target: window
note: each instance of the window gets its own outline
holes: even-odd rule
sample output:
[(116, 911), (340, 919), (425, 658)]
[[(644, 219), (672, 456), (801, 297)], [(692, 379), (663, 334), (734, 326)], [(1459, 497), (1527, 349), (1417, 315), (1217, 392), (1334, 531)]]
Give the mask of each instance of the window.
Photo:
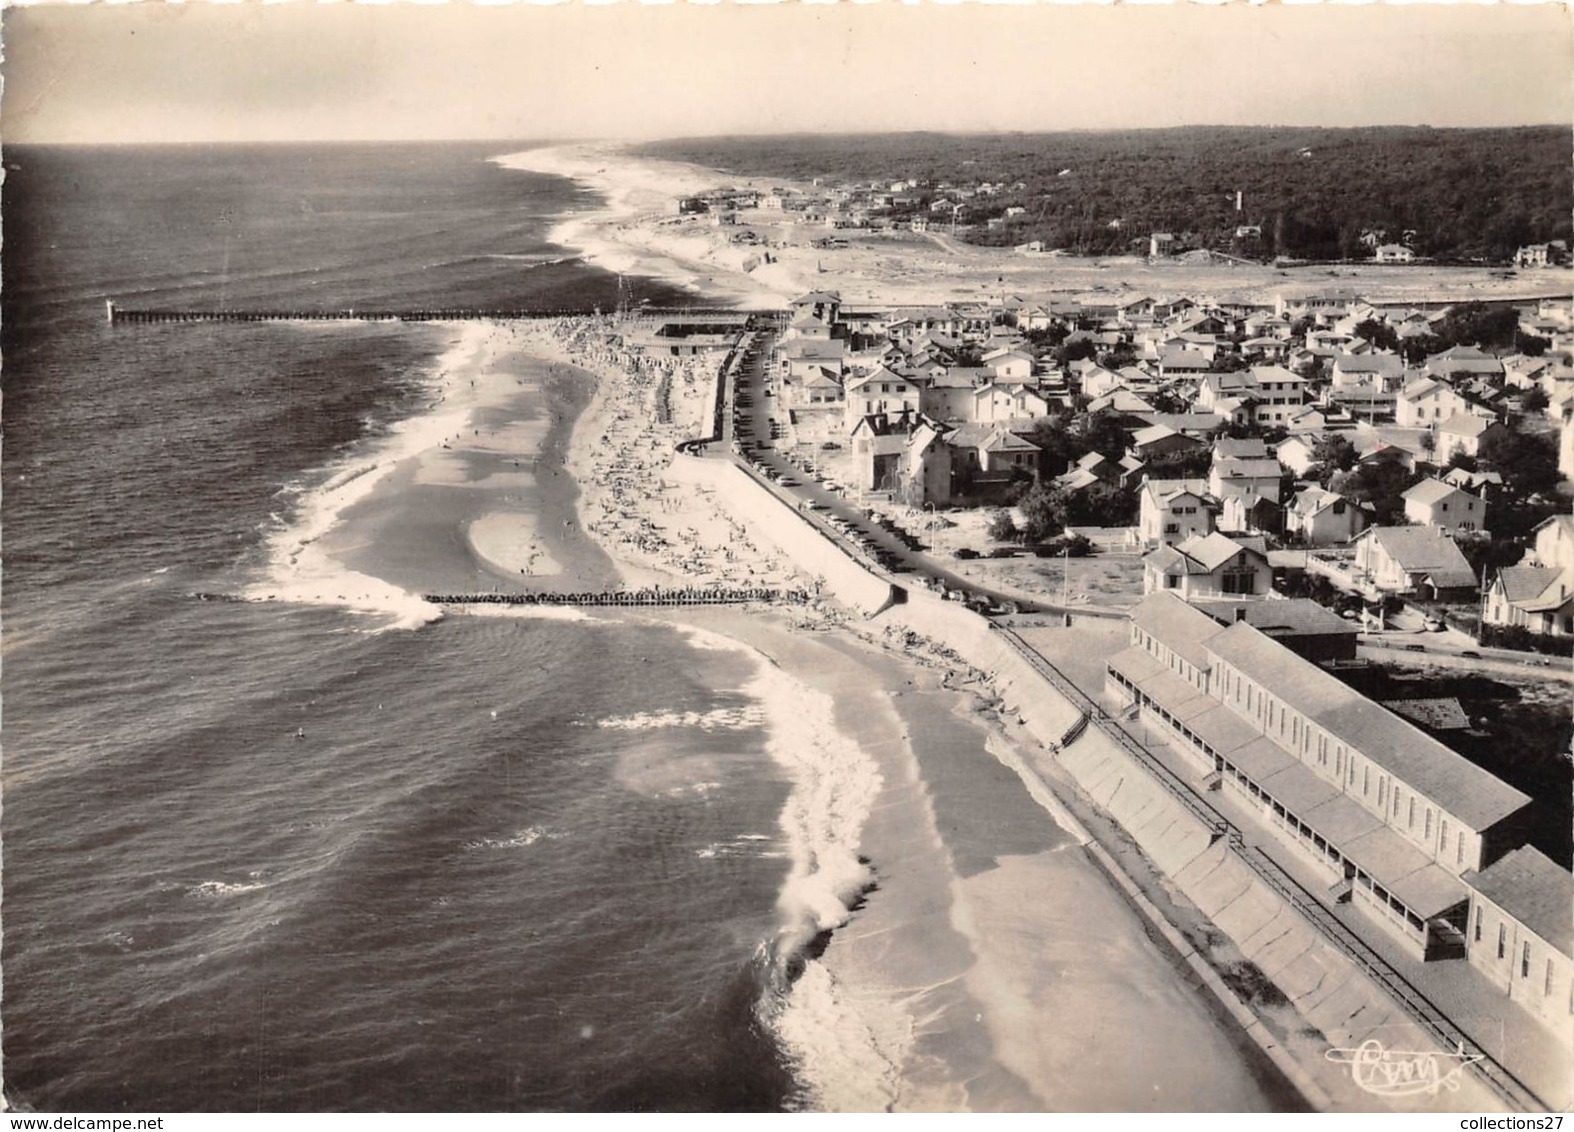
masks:
[(1505, 957), (1506, 951), (1506, 925), (1500, 922), (1499, 927), (1497, 949), (1497, 958), (1501, 959)]
[(1362, 792), (1363, 796), (1369, 796), (1370, 792), (1370, 782), (1369, 767), (1363, 765), (1362, 772)]
[(1522, 946), (1521, 977), (1528, 978), (1530, 966), (1530, 945), (1527, 940)]
[(1550, 996), (1553, 990), (1554, 972), (1554, 964), (1552, 959), (1548, 958), (1546, 962), (1544, 987), (1543, 996)]
[(1448, 824), (1446, 819), (1442, 819), (1440, 823), (1439, 848), (1440, 852), (1446, 851), (1448, 836)]
[(1424, 814), (1424, 824), (1423, 837), (1430, 840), (1432, 828), (1432, 811), (1430, 807), (1426, 807)]
[(1178, 533), (1179, 525), (1175, 523), (1167, 523), (1164, 528), (1164, 532), (1168, 534)]
[(1463, 861), (1465, 846), (1465, 840), (1462, 832), (1456, 840), (1456, 865), (1462, 865)]
[(1387, 796), (1387, 781), (1386, 776), (1380, 776), (1378, 782), (1377, 802), (1380, 808), (1385, 805)]
[(1408, 800), (1407, 821), (1407, 828), (1413, 831), (1415, 814), (1415, 797), (1412, 793)]
[(1482, 930), (1484, 914), (1481, 906), (1477, 905), (1475, 910), (1476, 912), (1474, 928), (1474, 942), (1480, 943), (1482, 936)]

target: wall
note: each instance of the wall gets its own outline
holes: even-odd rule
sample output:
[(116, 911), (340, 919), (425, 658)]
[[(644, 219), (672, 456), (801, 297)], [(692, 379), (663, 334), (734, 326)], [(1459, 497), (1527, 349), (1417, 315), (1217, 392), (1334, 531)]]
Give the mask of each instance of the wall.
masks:
[(833, 597), (868, 616), (891, 603), (894, 587), (856, 562), (840, 546), (803, 519), (788, 503), (730, 460), (693, 457), (679, 454), (663, 475), (666, 479), (708, 486), (715, 492), (719, 503), (738, 521), (747, 525), (753, 538), (789, 558), (802, 573), (820, 580)]

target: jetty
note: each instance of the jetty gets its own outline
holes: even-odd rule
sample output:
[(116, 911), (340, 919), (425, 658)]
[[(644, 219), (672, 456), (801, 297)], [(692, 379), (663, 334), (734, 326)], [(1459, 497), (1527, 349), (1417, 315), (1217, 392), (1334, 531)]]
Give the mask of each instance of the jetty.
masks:
[(784, 602), (807, 603), (811, 597), (807, 591), (796, 589), (782, 590), (764, 587), (718, 588), (650, 588), (618, 591), (513, 593), (492, 592), (451, 594), (423, 594), (423, 600), (436, 605), (459, 605), (480, 604), (615, 607), (637, 607), (717, 605)]
[[(512, 321), (593, 316), (612, 313), (593, 309), (496, 308), (464, 307), (341, 309), (279, 308), (240, 309), (216, 308), (121, 307), (115, 300), (105, 299), (106, 320), (111, 324), (320, 322), (400, 322)], [(673, 308), (642, 306), (628, 313), (642, 319), (697, 317), (747, 317), (751, 324), (756, 313), (722, 308), (683, 307)]]

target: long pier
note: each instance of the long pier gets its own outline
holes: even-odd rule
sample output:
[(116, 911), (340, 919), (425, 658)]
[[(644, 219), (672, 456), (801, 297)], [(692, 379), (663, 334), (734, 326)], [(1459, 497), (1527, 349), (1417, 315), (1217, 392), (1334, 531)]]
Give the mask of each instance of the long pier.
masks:
[[(551, 318), (610, 315), (616, 312), (581, 308), (547, 310), (536, 308), (456, 308), (362, 309), (270, 309), (122, 308), (113, 300), (105, 300), (106, 318), (110, 324), (189, 323), (329, 322), (337, 321), (388, 322), (517, 321)], [(632, 317), (647, 319), (657, 318), (723, 316), (734, 318), (745, 316), (751, 325), (757, 315), (770, 313), (699, 307), (665, 308), (642, 306), (627, 312)]]
[(627, 591), (598, 591), (578, 593), (505, 593), (491, 592), (460, 594), (424, 594), (422, 600), (439, 605), (496, 604), (515, 605), (638, 607), (716, 605), (773, 602), (806, 603), (810, 597), (807, 591), (751, 587), (735, 588), (651, 589)]

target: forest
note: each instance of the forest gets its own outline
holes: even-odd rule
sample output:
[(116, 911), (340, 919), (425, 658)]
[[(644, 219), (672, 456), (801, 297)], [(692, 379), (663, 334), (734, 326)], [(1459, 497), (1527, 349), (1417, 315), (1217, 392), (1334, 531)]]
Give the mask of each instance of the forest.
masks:
[[(946, 185), (1006, 184), (1004, 191), (971, 199), (959, 236), (977, 244), (1014, 245), (1034, 240), (1080, 254), (1145, 253), (1149, 232), (1173, 232), (1180, 247), (1204, 247), (1258, 259), (1358, 259), (1371, 256), (1362, 234), (1379, 234), (1383, 243), (1408, 243), (1418, 257), (1444, 261), (1507, 262), (1521, 245), (1571, 239), (1574, 190), (1566, 126), (1481, 129), (1394, 127), (1351, 129), (1200, 127), (1146, 130), (979, 135), (907, 134), (719, 137), (661, 141), (641, 147), (649, 155), (692, 162), (741, 176), (867, 184), (917, 180), (908, 209), (923, 212)], [(1025, 209), (1000, 228), (984, 226), (1011, 206)], [(1261, 235), (1236, 236), (1242, 226), (1260, 228)]]

